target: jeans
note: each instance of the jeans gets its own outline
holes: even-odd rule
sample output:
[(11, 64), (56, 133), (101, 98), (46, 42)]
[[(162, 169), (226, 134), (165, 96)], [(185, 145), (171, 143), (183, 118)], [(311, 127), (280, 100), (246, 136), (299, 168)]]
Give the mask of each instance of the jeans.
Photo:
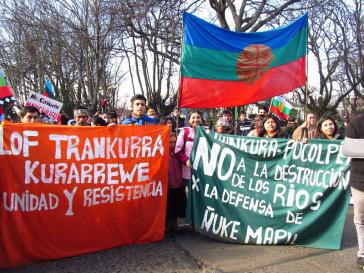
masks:
[(358, 258), (359, 257), (364, 257), (364, 191), (361, 191), (351, 187), (354, 206), (354, 223), (356, 228), (358, 241), (358, 245), (359, 249), (357, 253)]

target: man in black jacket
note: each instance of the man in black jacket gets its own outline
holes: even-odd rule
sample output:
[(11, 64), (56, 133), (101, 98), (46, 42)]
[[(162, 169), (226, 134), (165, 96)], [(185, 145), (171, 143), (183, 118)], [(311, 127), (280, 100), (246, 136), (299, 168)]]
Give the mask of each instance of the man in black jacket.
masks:
[[(364, 158), (352, 158), (350, 165), (350, 174), (349, 185), (351, 186), (354, 205), (354, 223), (356, 227), (358, 242), (359, 251), (357, 253), (357, 264), (360, 269), (364, 270)], [(357, 118), (348, 124), (345, 131), (345, 136), (349, 138), (360, 139), (364, 139), (364, 115), (362, 115)], [(364, 149), (363, 147), (357, 147), (360, 149)]]
[(181, 116), (181, 113), (179, 109), (177, 108), (175, 108), (172, 112), (170, 118), (171, 116), (172, 124), (172, 130), (175, 132), (177, 132), (178, 128), (181, 128), (185, 126), (185, 118)]

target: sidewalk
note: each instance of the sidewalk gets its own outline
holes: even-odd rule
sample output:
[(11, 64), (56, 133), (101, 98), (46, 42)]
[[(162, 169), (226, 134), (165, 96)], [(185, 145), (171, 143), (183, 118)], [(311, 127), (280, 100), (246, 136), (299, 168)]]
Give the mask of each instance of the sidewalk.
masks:
[(68, 258), (15, 268), (11, 270), (0, 270), (0, 272), (22, 273), (26, 272), (33, 273), (84, 273), (149, 272), (180, 272), (184, 273), (195, 272), (234, 272), (273, 273), (311, 273), (320, 272), (341, 273), (362, 272), (355, 267), (357, 246), (355, 230), (352, 220), (352, 207), (350, 207), (347, 219), (342, 242), (342, 251), (332, 251), (294, 246), (263, 246), (227, 244), (198, 234), (194, 235), (188, 228), (173, 234), (167, 234), (164, 241), (151, 244), (125, 246), (81, 256)]
[(193, 256), (196, 260), (200, 261), (203, 270), (207, 272), (249, 272), (260, 273), (264, 272), (275, 273), (301, 273), (328, 272), (332, 273), (341, 272), (362, 272), (355, 267), (356, 259), (357, 243), (355, 229), (352, 219), (353, 215), (352, 207), (350, 207), (347, 218), (342, 243), (342, 249), (339, 251), (334, 251), (301, 247), (297, 246), (266, 246), (244, 245), (236, 245), (224, 243), (199, 235), (193, 236), (186, 232), (176, 235), (176, 241)]

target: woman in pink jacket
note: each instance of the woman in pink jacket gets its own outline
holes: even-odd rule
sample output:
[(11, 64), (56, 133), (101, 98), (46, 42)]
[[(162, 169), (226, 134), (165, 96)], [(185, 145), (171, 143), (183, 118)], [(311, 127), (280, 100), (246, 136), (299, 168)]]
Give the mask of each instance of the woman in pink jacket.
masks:
[[(188, 115), (188, 119), (189, 127), (184, 128), (179, 134), (177, 140), (175, 151), (176, 157), (181, 161), (182, 165), (182, 180), (188, 187), (188, 191), (190, 195), (191, 192), (191, 163), (189, 159), (192, 149), (195, 136), (195, 129), (197, 126), (201, 126), (204, 122), (201, 112), (194, 111)], [(190, 205), (188, 206), (192, 208), (192, 199), (189, 197), (187, 201)], [(194, 231), (193, 217), (192, 217), (192, 228)], [(192, 210), (187, 213), (192, 215)]]
[(182, 165), (182, 178), (186, 180), (191, 180), (191, 163), (189, 159), (193, 145), (195, 134), (195, 127), (202, 125), (204, 121), (201, 113), (196, 111), (193, 112), (189, 113), (188, 118), (189, 127), (184, 128), (179, 134), (177, 140), (175, 151), (177, 158), (181, 161)]

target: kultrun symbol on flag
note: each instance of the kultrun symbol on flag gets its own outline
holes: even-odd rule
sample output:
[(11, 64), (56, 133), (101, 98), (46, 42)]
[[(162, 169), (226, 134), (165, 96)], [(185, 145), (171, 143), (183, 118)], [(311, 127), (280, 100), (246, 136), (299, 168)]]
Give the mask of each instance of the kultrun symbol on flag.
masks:
[(245, 47), (239, 55), (237, 61), (236, 68), (236, 72), (239, 79), (245, 83), (249, 85), (253, 84), (258, 80), (263, 77), (274, 58), (271, 48), (265, 45), (259, 44), (255, 44)]
[(282, 113), (285, 108), (284, 104), (281, 102), (279, 102), (278, 108)]

